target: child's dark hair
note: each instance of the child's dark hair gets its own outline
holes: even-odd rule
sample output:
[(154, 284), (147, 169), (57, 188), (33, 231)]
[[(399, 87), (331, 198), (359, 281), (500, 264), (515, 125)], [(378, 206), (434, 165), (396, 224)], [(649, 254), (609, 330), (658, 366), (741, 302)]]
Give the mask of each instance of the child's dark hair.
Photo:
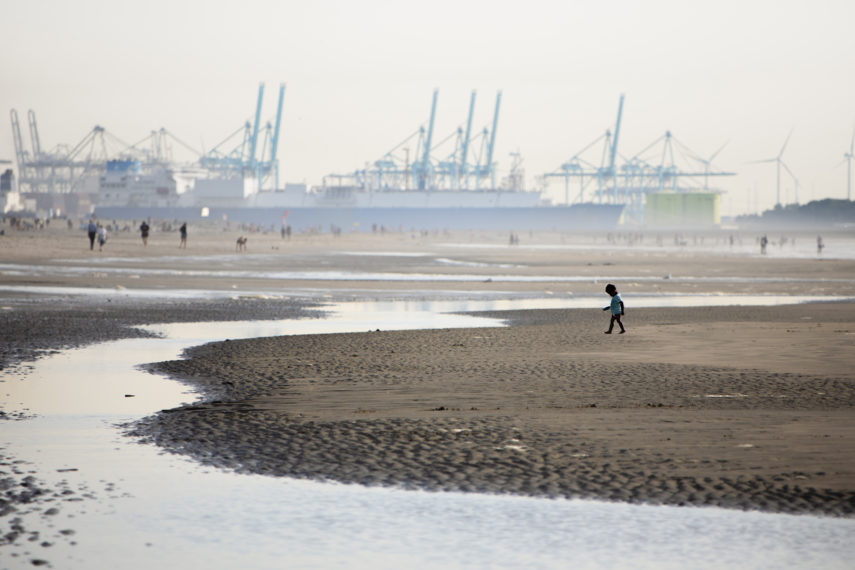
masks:
[(610, 283), (611, 284), (607, 284), (605, 288), (605, 292), (609, 293), (617, 290), (615, 285)]

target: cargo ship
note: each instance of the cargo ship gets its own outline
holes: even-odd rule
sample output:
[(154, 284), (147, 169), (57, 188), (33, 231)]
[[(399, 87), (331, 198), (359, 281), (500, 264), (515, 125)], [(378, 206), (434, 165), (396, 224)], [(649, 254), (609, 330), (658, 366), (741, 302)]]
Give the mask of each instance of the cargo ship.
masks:
[[(568, 231), (611, 230), (618, 226), (624, 207), (620, 204), (581, 203), (569, 205), (554, 205), (544, 199), (541, 192), (499, 188), (481, 189), (415, 189), (395, 188), (369, 189), (346, 185), (310, 187), (304, 184), (287, 184), (280, 190), (258, 191), (251, 178), (215, 179), (198, 178), (191, 187), (180, 193), (181, 183), (172, 178), (166, 186), (163, 178), (130, 178), (125, 189), (114, 167), (111, 176), (104, 179), (94, 211), (95, 215), (104, 219), (215, 220), (269, 227), (290, 226), (294, 231), (339, 229), (345, 231), (368, 231), (379, 228), (394, 230), (483, 230), (524, 231), (535, 230)], [(141, 189), (147, 179), (151, 186), (147, 194)]]
[[(498, 91), (491, 126), (478, 131), (472, 128), (476, 93), (472, 91), (465, 129), (461, 126), (437, 145), (433, 141), (438, 92), (434, 89), (429, 120), (402, 142), (364, 168), (344, 174), (328, 174), (321, 185), (287, 184), (280, 188), (277, 151), (284, 85), (280, 85), (275, 130), (271, 126), (269, 136), (259, 143), (259, 120), (264, 85), (260, 86), (254, 127), (247, 122), (241, 143), (235, 150), (220, 150), (222, 143), (199, 160), (200, 172), (187, 184), (177, 171), (169, 187), (153, 185), (148, 205), (139, 191), (140, 174), (133, 174), (133, 163), (115, 164), (111, 175), (102, 179), (95, 214), (105, 218), (189, 220), (203, 218), (266, 226), (289, 226), (294, 230), (337, 228), (346, 231), (380, 228), (413, 230), (472, 229), (515, 231), (540, 230), (569, 231), (612, 230), (618, 225), (625, 205), (613, 203), (579, 203), (555, 206), (539, 191), (525, 190), (520, 153), (510, 153), (514, 159), (509, 175), (497, 184), (494, 151), (502, 92)], [(123, 202), (121, 180), (135, 181), (136, 192), (126, 191), (129, 199)], [(129, 171), (123, 179), (122, 167)]]

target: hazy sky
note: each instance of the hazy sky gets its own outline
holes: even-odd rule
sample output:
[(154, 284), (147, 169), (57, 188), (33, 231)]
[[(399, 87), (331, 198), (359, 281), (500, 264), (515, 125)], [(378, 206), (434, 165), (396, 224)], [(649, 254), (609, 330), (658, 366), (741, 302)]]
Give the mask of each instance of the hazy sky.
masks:
[[(287, 82), (280, 148), (281, 180), (319, 184), (326, 173), (350, 171), (378, 158), (428, 120), (432, 90), (439, 88), (435, 141), (465, 123), (471, 89), (478, 89), (475, 125), (480, 128), (490, 123), (496, 91), (504, 91), (495, 155), (501, 171), (509, 169), (512, 150), (523, 154), (527, 180), (552, 170), (614, 125), (620, 93), (626, 96), (619, 152), (630, 158), (667, 131), (700, 155), (709, 156), (727, 142), (714, 164), (739, 176), (720, 180), (725, 215), (770, 207), (775, 203), (775, 165), (745, 163), (776, 156), (791, 129), (792, 137), (783, 158), (801, 182), (798, 199), (846, 198), (846, 165), (836, 166), (848, 150), (855, 126), (855, 4), (852, 0), (576, 1), (357, 0), (349, 1), (219, 1), (30, 0), (3, 3), (0, 39), (0, 109), (17, 109), (28, 147), (27, 109), (36, 111), (43, 148), (76, 144), (97, 124), (130, 144), (163, 127), (196, 148), (210, 148), (254, 116), (258, 84), (266, 82), (264, 120), (274, 118), (278, 83)], [(0, 130), (0, 158), (15, 159), (8, 113)], [(793, 202), (793, 183), (784, 176), (782, 199)], [(554, 181), (550, 193), (563, 198), (562, 182)]]

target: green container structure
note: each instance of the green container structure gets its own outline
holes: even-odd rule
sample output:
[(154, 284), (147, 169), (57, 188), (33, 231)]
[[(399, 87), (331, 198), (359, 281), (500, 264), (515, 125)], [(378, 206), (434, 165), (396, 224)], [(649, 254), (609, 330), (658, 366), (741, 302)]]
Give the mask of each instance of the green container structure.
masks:
[(671, 192), (659, 192), (647, 194), (646, 199), (644, 224), (648, 226), (669, 227), (696, 227), (701, 226), (712, 227), (720, 224), (720, 207), (721, 199), (720, 194), (712, 192), (689, 192), (685, 193)]

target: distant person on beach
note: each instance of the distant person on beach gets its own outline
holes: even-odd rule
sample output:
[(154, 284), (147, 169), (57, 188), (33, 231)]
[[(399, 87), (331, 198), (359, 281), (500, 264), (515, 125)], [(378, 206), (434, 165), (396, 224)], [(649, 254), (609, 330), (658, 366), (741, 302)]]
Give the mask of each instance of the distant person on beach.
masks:
[(89, 239), (90, 243), (90, 250), (94, 250), (94, 245), (95, 241), (98, 231), (98, 227), (93, 219), (90, 219), (87, 229)]
[(99, 251), (102, 251), (105, 244), (107, 240), (107, 229), (102, 225), (98, 223), (97, 230), (97, 234), (99, 246)]
[(817, 254), (821, 256), (822, 255), (822, 251), (824, 247), (824, 243), (822, 237), (818, 235), (817, 240)]
[(626, 332), (625, 328), (621, 321), (621, 316), (624, 315), (624, 304), (620, 295), (617, 290), (615, 285), (611, 284), (608, 284), (604, 291), (612, 297), (610, 305), (603, 308), (604, 311), (611, 310), (611, 318), (609, 328), (604, 334), (612, 334), (613, 328), (616, 321), (620, 328), (620, 335)]
[(180, 243), (179, 247), (186, 249), (187, 243), (187, 225), (185, 221), (180, 228)]
[(144, 246), (147, 246), (147, 242), (149, 234), (150, 228), (146, 221), (143, 221), (140, 226), (141, 237)]
[(761, 254), (765, 255), (768, 243), (768, 239), (766, 235), (763, 235), (760, 240), (761, 252)]

